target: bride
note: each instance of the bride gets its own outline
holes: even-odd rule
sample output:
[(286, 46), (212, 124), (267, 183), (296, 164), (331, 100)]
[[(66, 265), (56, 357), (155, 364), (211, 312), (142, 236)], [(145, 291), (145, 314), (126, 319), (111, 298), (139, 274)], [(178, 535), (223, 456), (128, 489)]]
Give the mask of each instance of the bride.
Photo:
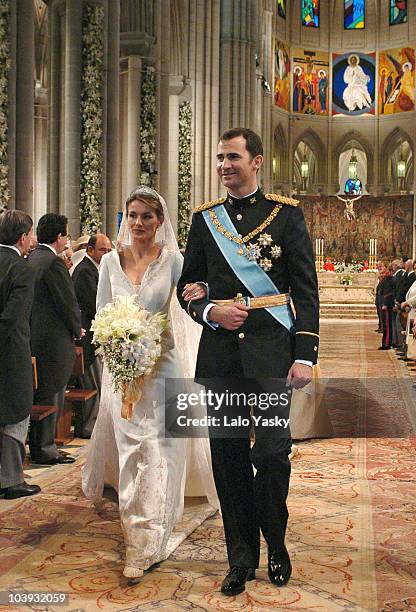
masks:
[[(172, 293), (181, 273), (183, 262), (163, 198), (152, 189), (144, 186), (135, 189), (127, 200), (117, 243), (117, 249), (104, 256), (101, 262), (97, 295), (97, 311), (111, 301), (117, 295), (137, 295), (137, 300), (147, 311), (168, 313), (173, 328), (167, 348), (158, 361), (152, 376), (144, 385), (141, 399), (135, 403), (131, 420), (121, 418), (121, 395), (113, 393), (109, 372), (104, 369), (100, 407), (83, 472), (82, 483), (84, 494), (95, 502), (101, 499), (105, 485), (113, 487), (118, 493), (120, 514), (126, 550), (124, 575), (129, 578), (138, 578), (153, 565), (167, 558), (182, 540), (172, 531), (182, 517), (186, 484), (188, 490), (192, 480), (193, 495), (206, 495), (209, 504), (208, 515), (213, 513), (219, 508), (211, 468), (208, 439), (187, 439), (164, 438), (164, 378), (192, 377), (195, 364), (199, 327), (186, 317)], [(204, 291), (198, 284), (186, 286), (184, 293), (186, 299), (201, 297)]]

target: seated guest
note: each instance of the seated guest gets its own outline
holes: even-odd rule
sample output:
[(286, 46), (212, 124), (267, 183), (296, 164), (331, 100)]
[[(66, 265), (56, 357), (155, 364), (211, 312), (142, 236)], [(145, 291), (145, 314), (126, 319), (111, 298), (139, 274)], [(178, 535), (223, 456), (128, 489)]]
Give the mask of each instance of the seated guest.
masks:
[(25, 212), (10, 209), (0, 215), (0, 480), (1, 494), (7, 499), (14, 499), (39, 493), (40, 489), (39, 485), (29, 485), (24, 481), (23, 466), (25, 455), (25, 446), (33, 398), (33, 382), (30, 340), (30, 316), (33, 298), (33, 275), (24, 256), (28, 252), (33, 235), (32, 220)]
[[(34, 396), (34, 403), (38, 405), (57, 405), (60, 413), (63, 409), (65, 389), (71, 374), (75, 357), (75, 349), (74, 339), (81, 336), (81, 322), (79, 308), (69, 273), (62, 260), (58, 256), (65, 248), (67, 241), (67, 218), (63, 215), (48, 212), (40, 218), (37, 229), (38, 247), (29, 255), (28, 262), (34, 277), (35, 285), (31, 321), (31, 337), (32, 353), (37, 359), (38, 387)], [(75, 459), (58, 452), (55, 441), (55, 430), (59, 413), (53, 413), (41, 421), (32, 423), (29, 432), (29, 442), (32, 461), (42, 464), (72, 463)]]
[(90, 237), (87, 247), (86, 255), (76, 268), (72, 277), (76, 295), (81, 312), (82, 320), (82, 326), (85, 330), (85, 336), (76, 343), (83, 348), (85, 373), (78, 382), (80, 387), (86, 389), (97, 389), (97, 395), (90, 399), (83, 407), (83, 411), (76, 422), (75, 431), (75, 437), (90, 438), (98, 412), (100, 396), (102, 367), (100, 360), (96, 355), (92, 342), (93, 333), (89, 330), (96, 313), (96, 298), (98, 282), (98, 269), (102, 256), (111, 251), (111, 240), (104, 234), (98, 234)]

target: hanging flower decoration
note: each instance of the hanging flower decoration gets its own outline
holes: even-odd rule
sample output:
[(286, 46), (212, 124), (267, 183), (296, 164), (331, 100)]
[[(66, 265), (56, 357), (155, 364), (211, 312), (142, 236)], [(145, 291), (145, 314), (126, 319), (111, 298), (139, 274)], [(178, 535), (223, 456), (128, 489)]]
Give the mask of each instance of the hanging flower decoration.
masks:
[(144, 72), (141, 84), (141, 90), (140, 95), (141, 99), (140, 114), (140, 169), (139, 184), (151, 187), (155, 187), (154, 182), (156, 158), (156, 137), (157, 133), (156, 126), (156, 73), (154, 67), (148, 65)]
[(191, 172), (192, 152), (191, 148), (192, 138), (192, 113), (190, 101), (182, 101), (179, 106), (179, 158), (178, 181), (178, 243), (180, 248), (185, 248), (189, 232), (191, 211), (190, 210), (191, 188)]
[(104, 10), (102, 6), (90, 4), (85, 4), (83, 9), (82, 52), (81, 116), (81, 166), (80, 189), (80, 204), (81, 234), (90, 234), (100, 231), (102, 223), (103, 183), (103, 84), (104, 66)]
[(0, 212), (7, 208), (10, 198), (10, 192), (8, 178), (9, 167), (8, 146), (8, 105), (9, 101), (8, 94), (8, 85), (9, 73), (11, 65), (10, 52), (10, 21), (9, 0), (0, 0)]

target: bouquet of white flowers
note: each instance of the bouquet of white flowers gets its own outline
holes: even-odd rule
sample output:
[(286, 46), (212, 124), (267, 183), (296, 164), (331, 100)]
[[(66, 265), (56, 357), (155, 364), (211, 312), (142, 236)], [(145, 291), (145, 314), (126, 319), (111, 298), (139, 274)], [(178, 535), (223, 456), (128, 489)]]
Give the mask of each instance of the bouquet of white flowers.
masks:
[(127, 419), (131, 418), (134, 402), (140, 399), (143, 384), (146, 376), (150, 376), (162, 351), (162, 335), (169, 325), (166, 315), (158, 313), (152, 314), (134, 301), (136, 296), (118, 296), (99, 311), (91, 325), (93, 333), (93, 342), (98, 344), (97, 354), (101, 355), (112, 377), (114, 391), (122, 393), (122, 409), (121, 416)]

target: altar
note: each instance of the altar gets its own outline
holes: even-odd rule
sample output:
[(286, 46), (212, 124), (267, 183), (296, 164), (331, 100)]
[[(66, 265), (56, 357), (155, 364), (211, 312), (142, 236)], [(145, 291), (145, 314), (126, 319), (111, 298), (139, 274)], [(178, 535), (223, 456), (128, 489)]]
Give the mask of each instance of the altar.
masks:
[(375, 289), (377, 281), (377, 272), (345, 272), (318, 271), (318, 277), (319, 295), (321, 304), (374, 304)]

